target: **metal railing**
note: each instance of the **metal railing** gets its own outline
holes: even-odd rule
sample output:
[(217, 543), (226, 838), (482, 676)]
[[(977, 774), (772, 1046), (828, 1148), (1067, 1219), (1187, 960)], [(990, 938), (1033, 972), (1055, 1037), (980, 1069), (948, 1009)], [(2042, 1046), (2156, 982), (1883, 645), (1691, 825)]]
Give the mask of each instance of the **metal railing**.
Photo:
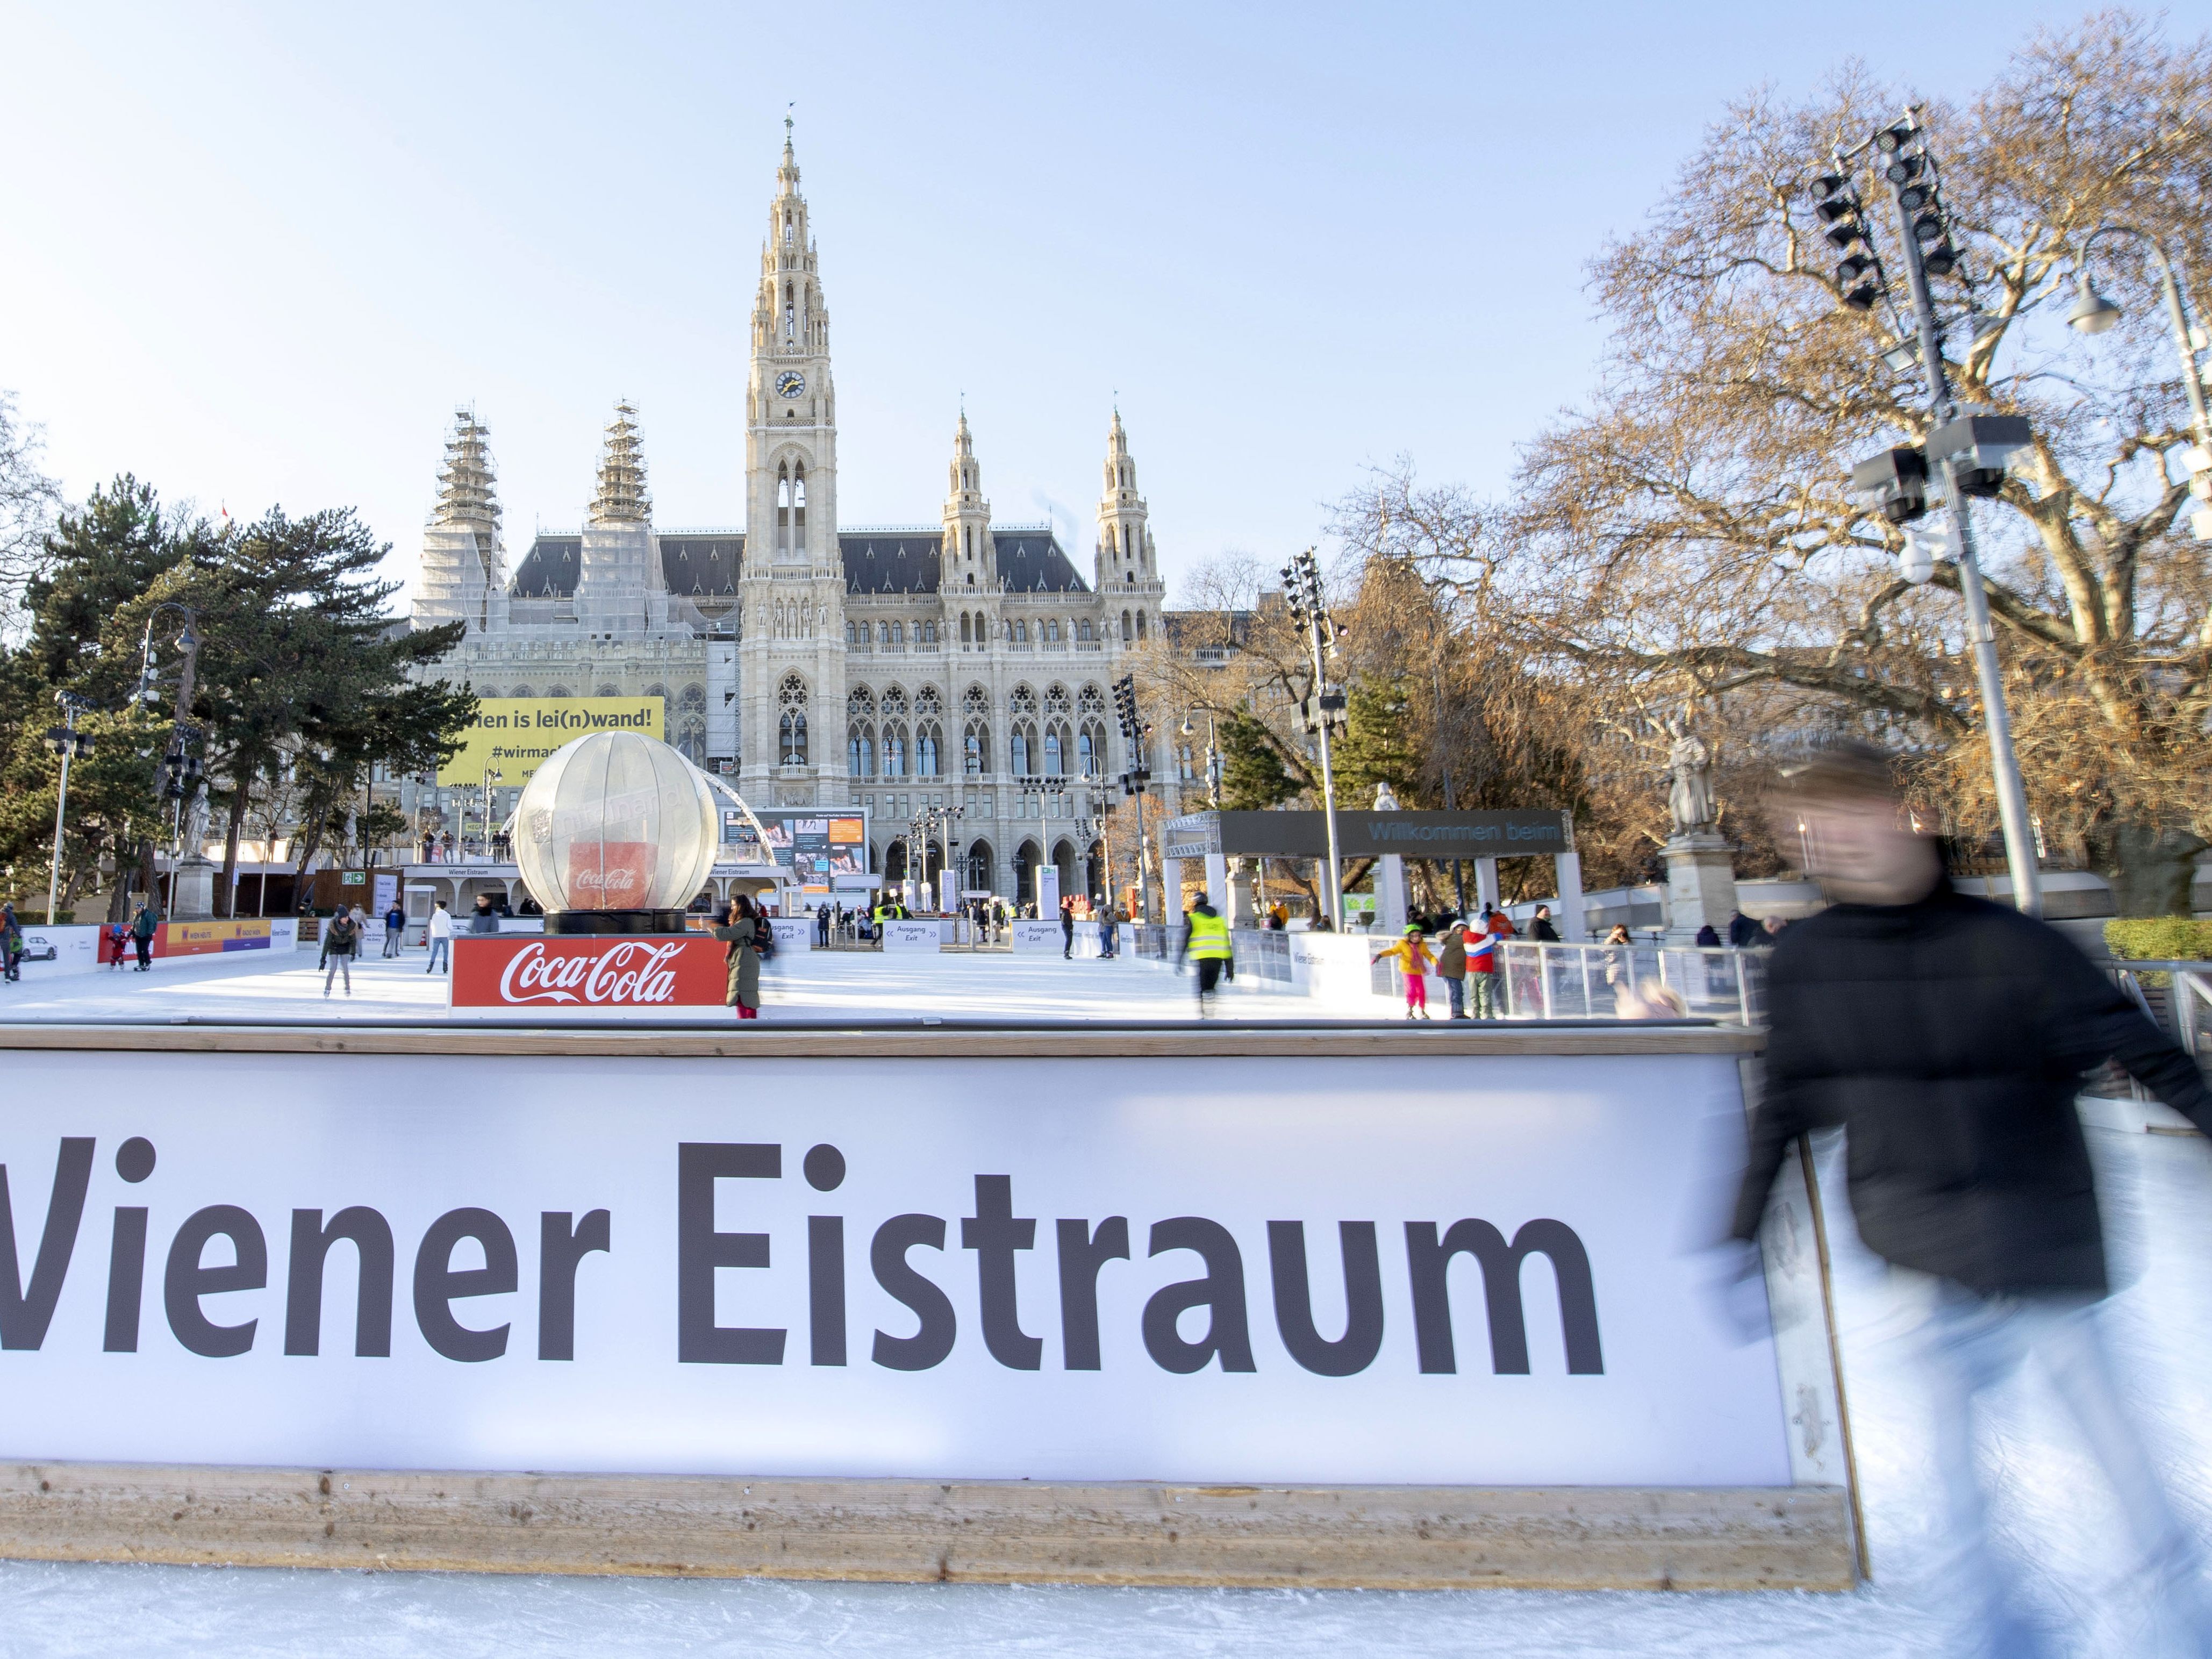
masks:
[(1135, 937), (1135, 954), (1139, 959), (1166, 960), (1169, 955), (1169, 928), (1161, 925), (1139, 925), (1133, 927)]
[(2212, 1072), (2212, 962), (2196, 960), (2143, 961), (2112, 959), (2101, 964), (2146, 1015), (2181, 1044), (2198, 1062), (2201, 1068)]
[(1765, 1023), (1766, 949), (1677, 947), (1644, 944), (1590, 945), (1503, 940), (1498, 951), (1506, 1016), (1512, 1018), (1611, 1018), (1619, 1014), (1620, 994), (1655, 979), (1680, 997), (1687, 1014), (1754, 1027)]
[(1238, 977), (1286, 984), (1295, 981), (1288, 933), (1254, 928), (1232, 929), (1232, 949)]

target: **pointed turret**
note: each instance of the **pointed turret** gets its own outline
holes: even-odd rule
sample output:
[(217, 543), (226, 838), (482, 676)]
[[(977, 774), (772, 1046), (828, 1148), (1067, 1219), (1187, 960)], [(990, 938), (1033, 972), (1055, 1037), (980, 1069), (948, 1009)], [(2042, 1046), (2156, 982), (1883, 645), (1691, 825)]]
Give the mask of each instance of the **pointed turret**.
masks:
[(1126, 433), (1117, 407), (1112, 416), (1103, 468), (1103, 489), (1097, 514), (1097, 583), (1099, 591), (1158, 591), (1156, 551), (1148, 526), (1148, 507), (1137, 488), (1135, 465), (1129, 453)]
[(963, 409), (958, 419), (952, 456), (949, 466), (949, 489), (943, 512), (944, 536), (940, 546), (939, 590), (993, 590), (998, 582), (995, 547), (990, 529), (990, 507), (981, 489), (980, 470)]
[(504, 623), (507, 580), (495, 469), (488, 444), (488, 429), (477, 422), (471, 409), (459, 408), (439, 475), (437, 499), (425, 531), (420, 580), (412, 611), (418, 627), (465, 620), (479, 633)]

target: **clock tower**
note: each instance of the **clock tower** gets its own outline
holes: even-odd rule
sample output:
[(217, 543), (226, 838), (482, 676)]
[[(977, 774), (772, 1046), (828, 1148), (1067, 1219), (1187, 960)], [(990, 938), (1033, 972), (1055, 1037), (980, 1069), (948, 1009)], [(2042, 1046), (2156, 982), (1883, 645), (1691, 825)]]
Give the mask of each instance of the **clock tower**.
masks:
[(742, 573), (738, 677), (742, 791), (766, 805), (817, 805), (842, 801), (844, 656), (842, 602), (845, 584), (836, 516), (835, 402), (829, 351), (829, 321), (818, 278), (817, 259), (787, 120), (787, 136), (770, 212), (755, 311), (746, 407), (746, 532)]

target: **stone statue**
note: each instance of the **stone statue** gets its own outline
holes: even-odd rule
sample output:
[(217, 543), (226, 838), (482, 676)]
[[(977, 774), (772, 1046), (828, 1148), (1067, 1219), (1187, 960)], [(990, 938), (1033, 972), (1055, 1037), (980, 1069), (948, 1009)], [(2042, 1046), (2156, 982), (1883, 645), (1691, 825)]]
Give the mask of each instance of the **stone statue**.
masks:
[(1678, 731), (1670, 752), (1671, 782), (1669, 803), (1674, 833), (1680, 836), (1712, 831), (1716, 817), (1710, 775), (1711, 755), (1708, 745), (1695, 733)]
[(186, 808), (180, 848), (180, 856), (190, 860), (203, 858), (210, 819), (209, 797), (204, 786), (197, 791)]

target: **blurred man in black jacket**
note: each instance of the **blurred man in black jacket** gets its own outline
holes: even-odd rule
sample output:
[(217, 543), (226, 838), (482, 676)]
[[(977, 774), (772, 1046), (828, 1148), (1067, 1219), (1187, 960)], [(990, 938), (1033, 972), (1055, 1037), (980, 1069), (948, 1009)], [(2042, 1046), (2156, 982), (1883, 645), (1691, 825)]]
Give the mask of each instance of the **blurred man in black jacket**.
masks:
[(2212, 1129), (2212, 1099), (2194, 1065), (2058, 932), (2016, 911), (1953, 891), (1933, 841), (1911, 830), (1881, 754), (1850, 744), (1823, 750), (1784, 778), (1791, 829), (1802, 821), (1830, 908), (1790, 928), (1771, 958), (1765, 1097), (1753, 1121), (1750, 1156), (1734, 1220), (1738, 1240), (1753, 1241), (1790, 1140), (1822, 1127), (1844, 1129), (1851, 1204), (1864, 1243), (1895, 1266), (1924, 1276), (1934, 1305), (1926, 1332), (1937, 1401), (1936, 1449), (1962, 1593), (1955, 1601), (1991, 1655), (2041, 1655), (2043, 1636), (2020, 1616), (1986, 1540), (1972, 1449), (1972, 1397), (2036, 1352), (2116, 1489), (2148, 1566), (2144, 1595), (2189, 1651), (2212, 1654), (2212, 1620), (2195, 1541), (2179, 1523), (2115, 1386), (2099, 1330), (2099, 1304), (2110, 1288), (2097, 1198), (2075, 1100), (2083, 1073), (2112, 1057), (2203, 1129)]

